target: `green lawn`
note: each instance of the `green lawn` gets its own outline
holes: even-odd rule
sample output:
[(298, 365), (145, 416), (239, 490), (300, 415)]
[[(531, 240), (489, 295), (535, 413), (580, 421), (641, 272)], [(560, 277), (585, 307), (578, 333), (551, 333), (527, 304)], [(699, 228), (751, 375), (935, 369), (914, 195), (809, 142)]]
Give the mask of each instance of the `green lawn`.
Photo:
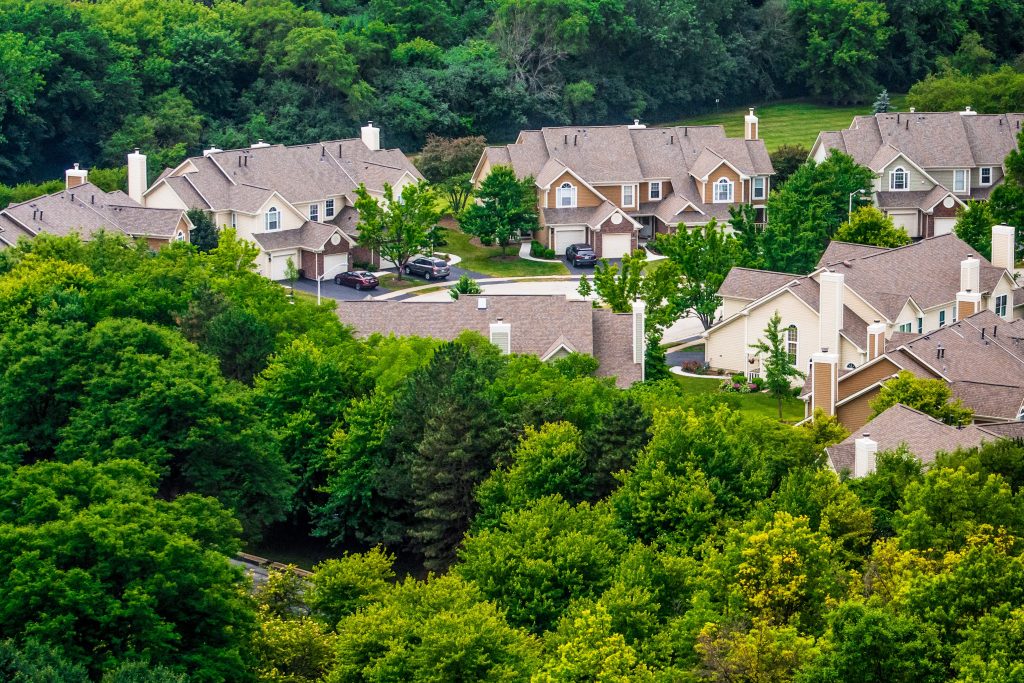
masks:
[[(777, 399), (765, 393), (749, 394), (742, 394), (730, 393), (725, 395), (736, 400), (738, 404), (737, 409), (743, 413), (760, 415), (774, 419), (778, 417)], [(700, 393), (719, 393), (718, 387), (724, 377), (701, 378), (672, 375), (687, 392)], [(783, 400), (783, 419), (788, 422), (796, 422), (804, 418), (804, 405), (801, 400), (793, 398)]]
[[(809, 149), (821, 130), (838, 130), (848, 128), (855, 115), (866, 115), (871, 113), (871, 105), (849, 106), (831, 106), (804, 100), (788, 100), (765, 105), (755, 108), (760, 120), (760, 132), (769, 150), (773, 151), (782, 145), (803, 145)], [(698, 125), (723, 124), (728, 135), (738, 137), (743, 136), (743, 119), (747, 111), (746, 107), (691, 117), (672, 123), (672, 125)], [(889, 95), (893, 110), (901, 109), (905, 102), (905, 95)]]
[(500, 247), (486, 247), (471, 243), (471, 236), (456, 230), (450, 230), (446, 236), (448, 245), (439, 249), (456, 254), (462, 258), (459, 267), (493, 277), (521, 277), (559, 275), (567, 275), (568, 271), (562, 263), (547, 263), (524, 260), (518, 257), (519, 244), (509, 245), (507, 256), (503, 256)]

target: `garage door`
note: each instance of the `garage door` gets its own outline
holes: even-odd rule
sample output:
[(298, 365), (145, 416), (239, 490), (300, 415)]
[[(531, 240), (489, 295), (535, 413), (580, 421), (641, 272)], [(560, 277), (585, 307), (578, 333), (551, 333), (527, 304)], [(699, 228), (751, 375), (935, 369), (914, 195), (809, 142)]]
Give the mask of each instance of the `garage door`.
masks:
[(608, 234), (602, 235), (602, 249), (601, 254), (602, 258), (613, 259), (619, 259), (631, 253), (632, 237), (630, 233), (624, 234)]
[(348, 253), (340, 254), (327, 254), (324, 258), (324, 270), (321, 276), (321, 280), (328, 280), (332, 278), (337, 274), (348, 270)]
[(586, 229), (583, 225), (578, 227), (554, 228), (554, 250), (557, 256), (564, 256), (566, 249), (573, 244), (586, 242)]
[(909, 236), (914, 237), (919, 237), (918, 226), (918, 218), (916, 213), (904, 214), (898, 214), (894, 213), (890, 215), (896, 227), (901, 228), (906, 231)]
[(953, 231), (956, 221), (956, 217), (947, 217), (943, 218), (937, 216), (934, 220), (934, 236), (949, 234)]
[(291, 258), (297, 269), (299, 266), (296, 252), (288, 252), (286, 253), (274, 254), (271, 256), (270, 271), (270, 279), (275, 280), (283, 280), (287, 279), (287, 263), (289, 258)]

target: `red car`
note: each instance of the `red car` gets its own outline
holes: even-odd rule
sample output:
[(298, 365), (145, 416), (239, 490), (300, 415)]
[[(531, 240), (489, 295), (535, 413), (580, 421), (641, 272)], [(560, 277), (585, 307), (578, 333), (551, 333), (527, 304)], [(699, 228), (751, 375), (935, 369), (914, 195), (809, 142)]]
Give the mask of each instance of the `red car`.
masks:
[(364, 290), (377, 288), (379, 281), (372, 273), (364, 271), (348, 271), (334, 275), (334, 280), (335, 284), (353, 287), (357, 290)]

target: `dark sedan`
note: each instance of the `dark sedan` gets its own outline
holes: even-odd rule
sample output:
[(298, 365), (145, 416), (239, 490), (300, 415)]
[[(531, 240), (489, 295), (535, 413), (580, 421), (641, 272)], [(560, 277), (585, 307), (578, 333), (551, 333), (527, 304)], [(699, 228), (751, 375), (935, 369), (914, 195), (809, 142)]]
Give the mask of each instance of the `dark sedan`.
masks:
[(591, 266), (596, 264), (597, 260), (596, 254), (591, 246), (587, 244), (572, 244), (566, 250), (566, 259), (574, 266)]
[(335, 284), (353, 287), (357, 290), (368, 290), (376, 288), (380, 282), (372, 273), (364, 271), (348, 271), (334, 275), (334, 280)]
[(447, 262), (441, 259), (429, 257), (421, 257), (410, 260), (406, 265), (405, 270), (406, 274), (414, 274), (419, 275), (428, 280), (437, 279), (446, 279), (450, 274), (450, 268)]

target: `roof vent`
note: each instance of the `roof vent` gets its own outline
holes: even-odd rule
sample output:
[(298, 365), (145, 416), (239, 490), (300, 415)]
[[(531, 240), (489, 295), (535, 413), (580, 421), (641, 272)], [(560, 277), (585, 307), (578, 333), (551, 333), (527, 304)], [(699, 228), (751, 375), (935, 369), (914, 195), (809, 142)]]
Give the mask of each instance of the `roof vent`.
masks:
[(631, 130), (642, 129), (646, 128), (646, 124), (641, 124), (639, 119), (634, 119), (632, 124), (626, 127)]
[(969, 116), (978, 114), (977, 113), (977, 112), (972, 110), (971, 106), (966, 106), (964, 111), (960, 112), (961, 115)]
[(270, 147), (271, 144), (265, 143), (263, 139), (258, 139), (257, 143), (251, 145), (250, 147), (254, 149), (259, 148), (263, 148)]
[(916, 108), (914, 107), (910, 107), (909, 109), (910, 113), (914, 113), (916, 112)]
[(479, 297), (477, 301), (477, 310), (486, 310), (488, 306), (486, 297)]
[(205, 149), (203, 151), (203, 156), (208, 157), (214, 154), (222, 152), (223, 150), (215, 146), (211, 146), (211, 148)]

